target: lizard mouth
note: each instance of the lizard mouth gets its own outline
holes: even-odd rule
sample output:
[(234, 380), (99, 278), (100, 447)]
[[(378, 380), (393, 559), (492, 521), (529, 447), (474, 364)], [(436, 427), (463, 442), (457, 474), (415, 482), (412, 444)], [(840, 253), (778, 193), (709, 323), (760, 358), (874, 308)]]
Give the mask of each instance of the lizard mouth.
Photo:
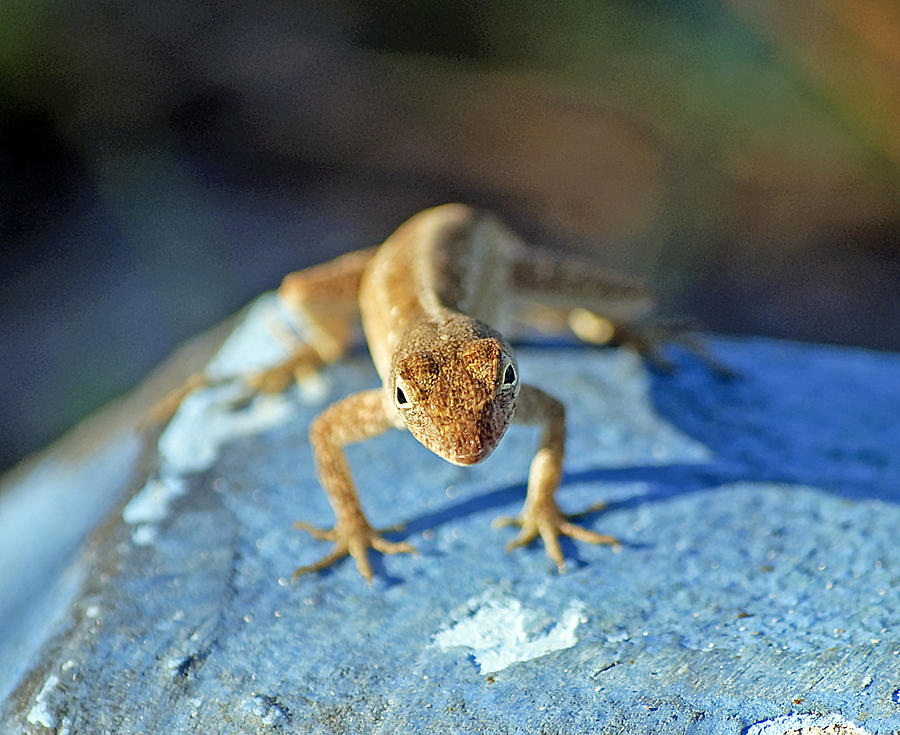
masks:
[(450, 425), (429, 425), (421, 426), (407, 423), (408, 428), (418, 441), (431, 451), (446, 461), (459, 466), (470, 466), (485, 460), (495, 449), (507, 427), (496, 423), (487, 430), (487, 424), (478, 416), (475, 420), (465, 422), (458, 420)]
[(479, 463), (487, 458), (496, 448), (508, 425), (508, 421), (497, 421), (495, 415), (491, 414), (480, 418), (470, 426), (460, 430), (450, 451), (446, 453), (439, 453), (444, 459), (456, 465), (467, 466)]
[(448, 461), (454, 464), (462, 466), (468, 466), (476, 464), (484, 460), (493, 452), (494, 445), (483, 446), (479, 451), (467, 454), (456, 454), (452, 456), (443, 457)]

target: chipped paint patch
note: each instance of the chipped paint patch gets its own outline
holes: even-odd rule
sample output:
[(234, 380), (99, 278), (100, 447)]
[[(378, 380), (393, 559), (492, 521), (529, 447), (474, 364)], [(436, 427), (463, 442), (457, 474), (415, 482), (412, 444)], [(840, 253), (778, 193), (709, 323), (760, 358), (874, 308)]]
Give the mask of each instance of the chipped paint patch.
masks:
[(131, 537), (135, 545), (150, 545), (157, 537), (153, 524), (163, 521), (168, 514), (171, 503), (187, 491), (187, 485), (183, 475), (204, 471), (215, 463), (223, 446), (230, 441), (278, 426), (295, 414), (296, 406), (283, 396), (262, 396), (244, 410), (236, 411), (231, 408), (230, 400), (238, 397), (243, 389), (236, 384), (220, 388), (201, 390), (187, 397), (177, 413), (159, 439), (161, 466), (158, 475), (150, 478), (142, 490), (123, 508), (123, 520), (138, 527)]
[[(234, 382), (198, 389), (186, 396), (158, 440), (160, 469), (123, 509), (123, 521), (137, 527), (132, 534), (133, 544), (140, 546), (152, 545), (159, 535), (156, 525), (168, 516), (171, 503), (188, 491), (184, 475), (205, 471), (216, 462), (224, 445), (231, 441), (279, 426), (296, 414), (296, 404), (284, 395), (262, 395), (241, 408), (235, 406), (248, 396), (238, 376), (276, 364), (287, 357), (287, 349), (266, 325), (284, 323), (284, 315), (279, 313), (279, 303), (274, 294), (267, 294), (256, 301), (210, 363), (206, 372), (213, 378), (235, 377)], [(311, 390), (316, 395), (323, 393), (320, 386)]]
[(277, 364), (287, 358), (290, 350), (287, 342), (295, 340), (300, 343), (302, 337), (294, 331), (298, 328), (293, 323), (292, 316), (282, 305), (275, 292), (267, 292), (251, 303), (244, 316), (225, 340), (209, 364), (207, 371), (213, 377), (235, 376)]
[(148, 546), (153, 544), (156, 540), (158, 536), (158, 529), (155, 525), (143, 524), (138, 526), (132, 534), (132, 540), (135, 545), (140, 546)]
[(187, 488), (185, 481), (181, 478), (170, 476), (164, 476), (159, 478), (151, 478), (139, 492), (130, 500), (123, 510), (123, 520), (127, 523), (132, 524), (153, 523), (161, 521), (167, 516), (170, 503), (185, 493)]
[(205, 471), (216, 461), (223, 445), (235, 439), (259, 433), (282, 424), (295, 414), (296, 406), (284, 395), (269, 395), (259, 397), (242, 410), (235, 410), (231, 404), (242, 397), (245, 392), (244, 387), (236, 383), (224, 387), (199, 390), (186, 397), (179, 410), (159, 439), (160, 456), (166, 473), (182, 474)]
[(47, 705), (46, 698), (58, 684), (60, 679), (55, 675), (50, 675), (45, 682), (42, 688), (36, 697), (35, 702), (27, 716), (27, 721), (33, 725), (40, 725), (45, 728), (51, 728), (55, 727), (56, 721), (55, 715), (50, 711)]
[(122, 515), (124, 522), (137, 526), (132, 535), (133, 543), (140, 546), (151, 545), (156, 538), (158, 530), (154, 524), (164, 520), (168, 514), (170, 504), (177, 498), (185, 494), (187, 486), (183, 479), (169, 475), (150, 478), (144, 486), (123, 509)]
[[(248, 392), (238, 377), (278, 364), (288, 357), (289, 351), (284, 341), (277, 338), (275, 333), (278, 328), (284, 329), (285, 317), (275, 294), (265, 294), (249, 308), (246, 316), (226, 340), (206, 369), (207, 374), (213, 378), (234, 378), (233, 382), (214, 387), (201, 388), (188, 395), (160, 437), (158, 442), (163, 474), (183, 474), (203, 471), (211, 467), (218, 457), (223, 445), (232, 440), (258, 433), (282, 424), (296, 413), (296, 404), (284, 395), (259, 396), (242, 409), (236, 411), (235, 404), (247, 398)], [(319, 395), (322, 390), (313, 390), (313, 394)]]
[(577, 643), (576, 628), (584, 621), (584, 603), (574, 599), (556, 621), (546, 612), (525, 608), (519, 600), (509, 596), (494, 597), (489, 593), (469, 600), (454, 622), (440, 630), (434, 637), (434, 643), (443, 650), (458, 647), (469, 648), (481, 674), (488, 674), (498, 672), (514, 664), (532, 660), (556, 651), (573, 647)]
[(840, 714), (833, 714), (822, 715), (802, 713), (793, 713), (754, 724), (746, 731), (746, 735), (870, 735), (867, 731), (855, 725), (844, 720)]

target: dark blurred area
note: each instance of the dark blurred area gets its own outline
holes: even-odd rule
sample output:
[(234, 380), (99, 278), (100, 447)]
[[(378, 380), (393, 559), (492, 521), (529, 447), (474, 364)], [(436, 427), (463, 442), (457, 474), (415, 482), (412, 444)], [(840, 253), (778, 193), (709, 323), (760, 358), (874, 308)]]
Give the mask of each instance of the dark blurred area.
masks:
[(662, 2), (450, 3), (395, 1), (229, 3), (5, 0), (0, 6), (0, 371), (0, 469), (46, 444), (87, 413), (136, 384), (182, 340), (222, 319), (295, 269), (380, 241), (408, 216), (429, 205), (457, 199), (493, 208), (532, 242), (577, 252), (647, 279), (662, 293), (664, 315), (694, 316), (711, 330), (897, 350), (900, 338), (900, 9), (895, 0), (745, 0)]

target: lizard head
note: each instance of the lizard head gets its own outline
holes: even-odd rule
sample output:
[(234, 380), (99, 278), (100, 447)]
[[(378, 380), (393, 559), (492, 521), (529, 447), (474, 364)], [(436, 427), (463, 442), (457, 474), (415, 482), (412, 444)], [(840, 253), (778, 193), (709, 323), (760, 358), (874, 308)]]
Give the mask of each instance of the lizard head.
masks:
[(426, 447), (446, 460), (458, 465), (470, 465), (482, 461), (493, 451), (506, 431), (514, 412), (519, 388), (518, 371), (512, 350), (498, 334), (486, 336), (466, 334), (462, 336), (441, 335), (425, 348), (412, 351), (396, 361), (392, 374), (393, 379), (392, 394), (394, 405), (410, 432)]

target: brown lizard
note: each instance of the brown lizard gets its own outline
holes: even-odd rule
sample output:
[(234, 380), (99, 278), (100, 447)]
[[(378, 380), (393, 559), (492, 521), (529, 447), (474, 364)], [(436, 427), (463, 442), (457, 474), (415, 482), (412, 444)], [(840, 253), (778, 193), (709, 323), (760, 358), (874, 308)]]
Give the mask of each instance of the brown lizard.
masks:
[[(314, 538), (334, 542), (333, 550), (314, 564), (296, 569), (294, 577), (323, 569), (349, 554), (370, 584), (373, 575), (368, 556), (369, 547), (386, 554), (415, 551), (409, 543), (388, 541), (367, 522), (341, 447), (382, 434), (390, 428), (408, 429), (423, 445), (446, 460), (459, 465), (477, 464), (492, 452), (511, 423), (540, 426), (539, 449), (531, 462), (525, 503), (519, 518), (499, 518), (497, 524), (522, 526), (506, 550), (528, 544), (539, 536), (561, 572), (566, 568), (558, 537), (562, 534), (588, 543), (618, 545), (615, 538), (576, 525), (561, 513), (553, 497), (561, 478), (565, 436), (565, 409), (557, 399), (520, 379), (514, 352), (499, 330), (536, 303), (568, 316), (569, 327), (582, 339), (604, 343), (612, 336), (616, 324), (626, 325), (651, 309), (654, 299), (642, 284), (592, 266), (531, 248), (492, 215), (460, 204), (449, 204), (422, 211), (406, 222), (380, 246), (353, 252), (324, 264), (289, 274), (279, 289), (280, 300), (307, 323), (310, 338), (284, 363), (249, 378), (254, 390), (281, 390), (295, 377), (340, 358), (350, 346), (353, 329), (359, 316), (382, 387), (347, 396), (314, 418), (309, 431), (318, 474), (336, 516), (336, 526), (325, 531), (297, 521), (295, 527), (308, 531)], [(202, 379), (188, 383), (191, 389), (202, 383)]]

